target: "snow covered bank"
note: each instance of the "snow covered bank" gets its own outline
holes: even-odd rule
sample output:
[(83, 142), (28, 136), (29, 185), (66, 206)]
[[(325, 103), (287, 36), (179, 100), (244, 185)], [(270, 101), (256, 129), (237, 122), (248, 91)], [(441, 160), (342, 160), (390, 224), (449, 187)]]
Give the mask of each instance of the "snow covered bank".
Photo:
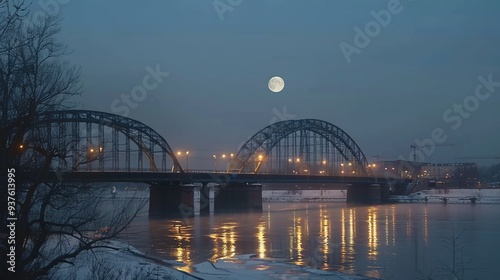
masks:
[[(424, 190), (408, 195), (395, 195), (390, 197), (389, 200), (394, 202), (409, 203), (443, 203), (445, 199), (447, 203), (468, 203), (487, 204), (500, 204), (500, 189), (434, 189), (432, 190)], [(264, 202), (346, 202), (347, 194), (347, 190), (298, 190), (262, 190), (262, 198)]]
[(462, 203), (493, 204), (500, 204), (500, 189), (434, 189), (430, 190), (424, 190), (405, 196), (391, 196), (390, 200), (395, 202), (410, 203), (445, 203)]
[(300, 202), (302, 201), (307, 202), (345, 202), (347, 197), (347, 190), (299, 190), (293, 189), (295, 190), (262, 190), (262, 198), (264, 202)]
[(242, 280), (267, 279), (312, 279), (317, 280), (321, 279), (344, 280), (365, 280), (376, 279), (358, 275), (350, 275), (337, 272), (329, 272), (295, 265), (268, 259), (255, 259), (253, 255), (240, 255), (229, 259), (222, 259), (215, 262), (204, 262), (193, 266), (195, 270), (192, 274), (203, 279), (210, 279), (231, 280), (235, 279)]
[(76, 280), (85, 279), (104, 279), (108, 280), (119, 279), (181, 279), (185, 280), (194, 279), (209, 279), (228, 280), (237, 279), (241, 280), (260, 279), (321, 279), (344, 280), (365, 280), (376, 279), (363, 276), (324, 271), (307, 267), (303, 267), (271, 259), (260, 259), (252, 258), (256, 255), (242, 255), (227, 259), (221, 259), (213, 263), (209, 261), (194, 265), (191, 274), (175, 269), (175, 266), (179, 267), (183, 265), (176, 262), (160, 260), (143, 254), (134, 248), (118, 241), (109, 241), (102, 244), (109, 247), (81, 253), (72, 264), (63, 264), (51, 275), (49, 279), (72, 279)]
[(145, 255), (137, 250), (133, 247), (117, 241), (108, 241), (101, 244), (107, 248), (98, 248), (91, 251), (85, 251), (80, 254), (74, 259), (73, 264), (62, 264), (50, 275), (50, 279), (60, 280), (65, 279), (82, 280), (93, 279), (120, 280), (145, 279), (169, 279), (180, 280), (199, 279), (199, 278), (173, 268), (171, 264)]

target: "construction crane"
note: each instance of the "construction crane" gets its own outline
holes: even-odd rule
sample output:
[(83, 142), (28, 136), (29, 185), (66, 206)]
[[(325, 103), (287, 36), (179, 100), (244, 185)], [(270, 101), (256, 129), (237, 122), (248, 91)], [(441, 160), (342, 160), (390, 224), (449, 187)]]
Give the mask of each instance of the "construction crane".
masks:
[[(413, 149), (413, 159), (415, 163), (416, 161), (416, 149), (418, 148), (420, 149), (425, 147), (426, 146), (422, 146), (411, 144), (410, 147), (410, 149)], [(454, 146), (454, 144), (435, 144), (432, 146), (437, 147), (450, 146)]]

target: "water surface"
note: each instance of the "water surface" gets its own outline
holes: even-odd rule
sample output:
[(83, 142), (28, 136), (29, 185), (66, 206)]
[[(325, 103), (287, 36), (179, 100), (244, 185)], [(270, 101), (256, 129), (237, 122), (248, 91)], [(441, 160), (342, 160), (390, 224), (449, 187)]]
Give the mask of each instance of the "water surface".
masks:
[(264, 203), (262, 213), (222, 213), (186, 219), (149, 219), (146, 214), (137, 218), (123, 238), (138, 249), (160, 258), (174, 260), (190, 264), (241, 254), (254, 253), (263, 258), (274, 258), (293, 263), (321, 269), (363, 274), (369, 276), (396, 279), (413, 279), (432, 274), (437, 279), (452, 279), (444, 276), (453, 266), (453, 260), (455, 255), (455, 271), (461, 270), (461, 265), (465, 265), (466, 279), (496, 279), (498, 275), (497, 269), (500, 258), (500, 205), (442, 204), (401, 204), (366, 206), (351, 206), (344, 203)]

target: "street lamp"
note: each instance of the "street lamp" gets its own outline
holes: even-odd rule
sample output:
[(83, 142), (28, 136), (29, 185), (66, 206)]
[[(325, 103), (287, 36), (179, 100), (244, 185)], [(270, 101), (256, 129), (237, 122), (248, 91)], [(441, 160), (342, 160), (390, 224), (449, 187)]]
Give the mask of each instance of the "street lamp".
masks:
[(213, 157), (214, 159), (214, 171), (218, 170), (217, 169), (217, 157), (214, 153)]
[[(186, 171), (188, 171), (189, 167), (189, 160), (188, 162), (189, 151), (186, 151), (184, 154), (186, 157)], [(179, 156), (183, 155), (183, 153), (180, 151), (178, 151), (177, 154)]]

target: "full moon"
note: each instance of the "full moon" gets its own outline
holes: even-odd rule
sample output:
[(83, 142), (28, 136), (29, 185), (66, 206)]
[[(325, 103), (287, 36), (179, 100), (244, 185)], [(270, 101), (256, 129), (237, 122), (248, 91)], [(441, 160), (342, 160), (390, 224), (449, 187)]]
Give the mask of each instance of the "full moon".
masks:
[(275, 76), (271, 78), (268, 83), (268, 86), (271, 91), (276, 93), (282, 91), (284, 88), (284, 81), (281, 77), (277, 76)]

